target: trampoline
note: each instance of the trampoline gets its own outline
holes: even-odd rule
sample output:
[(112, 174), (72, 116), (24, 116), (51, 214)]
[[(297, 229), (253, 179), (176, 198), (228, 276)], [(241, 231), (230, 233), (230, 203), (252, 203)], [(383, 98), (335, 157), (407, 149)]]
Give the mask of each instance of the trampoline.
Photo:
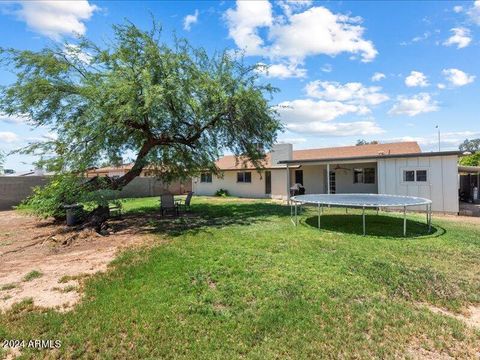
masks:
[(380, 208), (399, 208), (403, 209), (403, 235), (406, 236), (407, 228), (407, 223), (406, 219), (407, 207), (418, 206), (425, 206), (426, 222), (428, 226), (428, 232), (431, 233), (431, 218), (432, 212), (431, 207), (432, 201), (428, 199), (418, 197), (380, 194), (310, 194), (294, 196), (290, 198), (291, 204), (291, 220), (296, 227), (298, 224), (298, 205), (309, 204), (318, 206), (318, 228), (321, 229), (321, 216), (323, 212), (323, 206), (333, 206), (349, 208), (362, 208), (363, 231), (363, 235), (366, 235), (365, 208), (377, 208), (377, 215)]

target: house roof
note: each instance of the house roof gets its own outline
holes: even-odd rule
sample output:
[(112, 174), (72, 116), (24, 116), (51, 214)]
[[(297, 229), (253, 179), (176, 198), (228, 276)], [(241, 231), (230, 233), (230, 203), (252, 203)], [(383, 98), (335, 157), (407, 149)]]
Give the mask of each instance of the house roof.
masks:
[[(417, 154), (422, 152), (417, 142), (396, 142), (394, 143), (372, 144), (357, 146), (334, 147), (300, 150), (296, 150), (292, 152), (292, 160), (288, 161), (280, 161), (281, 164), (292, 162), (313, 160), (318, 161), (336, 159), (362, 158), (365, 157), (377, 157), (380, 155), (411, 154)], [(252, 169), (256, 168), (249, 162), (243, 163), (242, 158), (237, 158), (233, 155), (227, 155), (219, 159), (216, 163), (217, 167), (222, 170)], [(271, 154), (268, 153), (262, 165), (266, 168), (273, 168), (284, 167), (280, 165), (272, 165), (271, 160)]]
[(281, 164), (296, 164), (296, 165), (308, 163), (323, 162), (327, 162), (331, 163), (337, 161), (356, 161), (360, 160), (365, 161), (372, 160), (372, 161), (380, 159), (391, 158), (401, 158), (424, 157), (451, 156), (462, 156), (464, 152), (458, 151), (443, 151), (439, 152), (430, 152), (410, 153), (382, 155), (363, 156), (343, 157), (338, 158), (318, 159), (294, 160), (284, 161), (280, 161)]

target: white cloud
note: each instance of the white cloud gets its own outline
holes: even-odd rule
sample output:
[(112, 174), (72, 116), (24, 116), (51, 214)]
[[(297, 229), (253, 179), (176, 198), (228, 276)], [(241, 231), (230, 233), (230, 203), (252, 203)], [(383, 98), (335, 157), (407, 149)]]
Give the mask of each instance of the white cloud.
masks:
[(474, 75), (470, 75), (458, 69), (452, 68), (448, 69), (446, 69), (442, 70), (442, 74), (444, 75), (446, 80), (450, 83), (451, 86), (456, 87), (460, 87), (468, 84), (473, 82), (475, 78), (475, 76)]
[(278, 141), (280, 143), (298, 144), (304, 143), (308, 140), (305, 138), (283, 138)]
[(291, 16), (292, 14), (312, 5), (312, 1), (310, 0), (281, 0), (276, 3), (282, 8), (282, 9), (287, 17)]
[(421, 72), (415, 71), (411, 71), (410, 75), (405, 78), (405, 82), (406, 86), (411, 87), (425, 87), (429, 85), (427, 79), (427, 77)]
[(457, 5), (453, 7), (453, 11), (456, 13), (461, 13), (463, 11), (463, 7), (459, 5)]
[(4, 114), (0, 114), (0, 122), (2, 122), (12, 124), (20, 124), (28, 122), (29, 119), (28, 116), (9, 116)]
[(431, 98), (430, 94), (426, 93), (421, 93), (411, 97), (399, 96), (397, 99), (397, 103), (395, 103), (388, 113), (392, 115), (406, 115), (411, 117), (423, 113), (438, 111), (438, 103)]
[(321, 71), (324, 72), (329, 73), (333, 71), (333, 66), (330, 64), (329, 63), (325, 64), (325, 65), (321, 67)]
[(375, 72), (371, 78), (371, 81), (374, 82), (381, 81), (381, 80), (386, 78), (386, 75), (383, 73), (379, 72)]
[(186, 16), (185, 16), (184, 20), (183, 25), (184, 30), (189, 31), (191, 30), (191, 27), (192, 25), (197, 23), (198, 21), (199, 12), (197, 8), (194, 13), (195, 14), (190, 14)]
[[(300, 61), (309, 56), (322, 54), (334, 56), (345, 52), (360, 56), (362, 61), (367, 62), (373, 60), (378, 53), (372, 42), (364, 39), (363, 35), (365, 30), (360, 24), (362, 18), (333, 13), (325, 7), (312, 7), (300, 13), (285, 12), (285, 16), (273, 16), (271, 3), (267, 1), (236, 1), (236, 9), (228, 9), (225, 15), (229, 29), (229, 34), (238, 47), (245, 50), (246, 55), (265, 55), (273, 58), (278, 57), (284, 57)], [(259, 34), (259, 28), (267, 28), (266, 41)]]
[[(475, 138), (480, 137), (480, 132), (466, 131), (458, 131), (456, 132), (441, 132), (441, 150), (446, 150), (450, 149), (454, 150), (458, 150), (458, 146), (467, 138)], [(432, 131), (432, 134), (428, 136), (415, 136), (417, 137), (408, 136), (397, 138), (388, 139), (389, 142), (406, 141), (417, 141), (424, 151), (438, 151), (438, 141), (437, 132)]]
[(284, 79), (289, 78), (304, 78), (307, 74), (307, 69), (299, 67), (299, 65), (295, 63), (291, 63), (285, 64), (284, 63), (268, 65), (262, 63), (258, 64), (263, 66), (257, 70), (267, 77)]
[(0, 142), (11, 143), (15, 142), (19, 140), (18, 136), (14, 133), (9, 131), (0, 131)]
[(317, 135), (340, 136), (369, 135), (379, 134), (384, 132), (375, 122), (367, 121), (354, 121), (356, 122), (336, 123), (329, 123), (315, 122), (299, 124), (288, 124), (287, 128), (292, 131), (303, 133), (313, 133)]
[[(299, 58), (311, 55), (324, 54), (334, 56), (346, 52), (360, 55), (363, 62), (368, 62), (374, 59), (377, 54), (377, 51), (372, 42), (363, 39), (364, 28), (358, 24), (359, 19), (350, 17), (346, 15), (335, 14), (323, 7), (312, 7), (304, 12), (292, 15), (289, 19), (289, 23), (285, 24), (274, 24), (271, 29), (269, 35), (273, 40), (272, 53), (279, 56), (285, 56)], [(305, 34), (316, 34), (313, 36), (308, 36)]]
[(452, 28), (451, 31), (454, 34), (446, 40), (443, 44), (443, 45), (448, 46), (456, 45), (458, 49), (467, 47), (471, 42), (472, 40), (471, 34), (469, 29), (463, 27), (460, 27), (456, 28)]
[(351, 104), (372, 105), (377, 105), (389, 99), (387, 95), (380, 92), (382, 87), (374, 86), (366, 87), (360, 83), (356, 82), (341, 84), (337, 82), (324, 81), (316, 80), (318, 81), (313, 81), (307, 84), (305, 89), (308, 96), (324, 100), (333, 101), (343, 101)]
[(363, 106), (343, 103), (338, 101), (329, 101), (306, 99), (300, 100), (286, 101), (279, 104), (277, 109), (283, 122), (288, 130), (301, 133), (311, 133), (338, 136), (378, 134), (384, 131), (374, 122), (370, 121), (340, 122), (332, 122), (336, 118), (344, 115), (351, 114), (363, 115), (369, 110)]
[(84, 22), (90, 19), (94, 12), (98, 10), (98, 6), (89, 4), (88, 0), (68, 1), (40, 1), (25, 1), (19, 2), (21, 8), (15, 12), (18, 17), (25, 22), (32, 30), (48, 37), (54, 40), (60, 40), (62, 36), (67, 35), (79, 34), (82, 35), (86, 32), (86, 28)]
[(271, 26), (273, 21), (272, 12), (272, 7), (269, 1), (262, 0), (258, 1), (236, 1), (236, 9), (228, 9), (225, 14), (229, 30), (229, 35), (235, 42), (238, 47), (245, 51), (246, 55), (262, 55), (265, 51), (261, 48), (264, 43), (258, 32), (258, 28)]
[(437, 88), (442, 90), (446, 88), (446, 85), (442, 83), (438, 83), (437, 86)]
[(81, 50), (79, 46), (75, 44), (66, 44), (64, 45), (64, 49), (63, 51), (65, 55), (73, 60), (78, 60), (86, 64), (90, 64), (92, 57), (91, 55)]
[(476, 0), (471, 8), (469, 9), (468, 14), (470, 17), (470, 18), (475, 24), (480, 25), (480, 0)]

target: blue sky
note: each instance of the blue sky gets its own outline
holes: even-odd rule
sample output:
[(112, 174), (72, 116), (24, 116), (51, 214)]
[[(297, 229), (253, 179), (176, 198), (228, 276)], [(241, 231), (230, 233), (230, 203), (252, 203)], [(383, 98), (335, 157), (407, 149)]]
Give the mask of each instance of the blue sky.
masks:
[[(293, 142), (295, 149), (354, 144), (357, 139), (388, 141), (417, 140), (424, 151), (438, 150), (436, 124), (442, 131), (442, 150), (453, 149), (466, 138), (480, 137), (479, 101), (480, 87), (480, 1), (452, 2), (443, 1), (405, 2), (319, 2), (277, 1), (247, 1), (115, 2), (79, 1), (29, 2), (11, 1), (0, 4), (0, 46), (37, 50), (50, 43), (73, 40), (72, 33), (83, 33), (93, 40), (101, 42), (111, 36), (111, 25), (128, 19), (141, 27), (149, 28), (151, 13), (163, 25), (165, 42), (170, 41), (173, 33), (188, 38), (195, 46), (202, 46), (212, 52), (227, 49), (244, 49), (248, 63), (264, 63), (269, 69), (261, 77), (280, 89), (271, 103), (279, 106), (279, 115), (287, 130), (278, 136), (281, 141)], [(9, 118), (0, 114), (0, 150), (7, 151), (56, 135), (45, 128), (32, 129), (20, 118)], [(34, 157), (10, 155), (5, 166), (20, 171), (31, 169)], [(14, 81), (14, 75), (0, 70), (0, 85), (6, 85)]]

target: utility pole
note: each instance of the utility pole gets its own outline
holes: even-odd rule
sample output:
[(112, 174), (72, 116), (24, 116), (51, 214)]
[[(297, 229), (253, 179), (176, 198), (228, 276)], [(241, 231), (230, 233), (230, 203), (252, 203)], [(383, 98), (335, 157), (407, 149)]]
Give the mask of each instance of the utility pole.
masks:
[(441, 142), (440, 129), (438, 125), (436, 125), (436, 129), (438, 129), (438, 150), (440, 153), (441, 149)]

